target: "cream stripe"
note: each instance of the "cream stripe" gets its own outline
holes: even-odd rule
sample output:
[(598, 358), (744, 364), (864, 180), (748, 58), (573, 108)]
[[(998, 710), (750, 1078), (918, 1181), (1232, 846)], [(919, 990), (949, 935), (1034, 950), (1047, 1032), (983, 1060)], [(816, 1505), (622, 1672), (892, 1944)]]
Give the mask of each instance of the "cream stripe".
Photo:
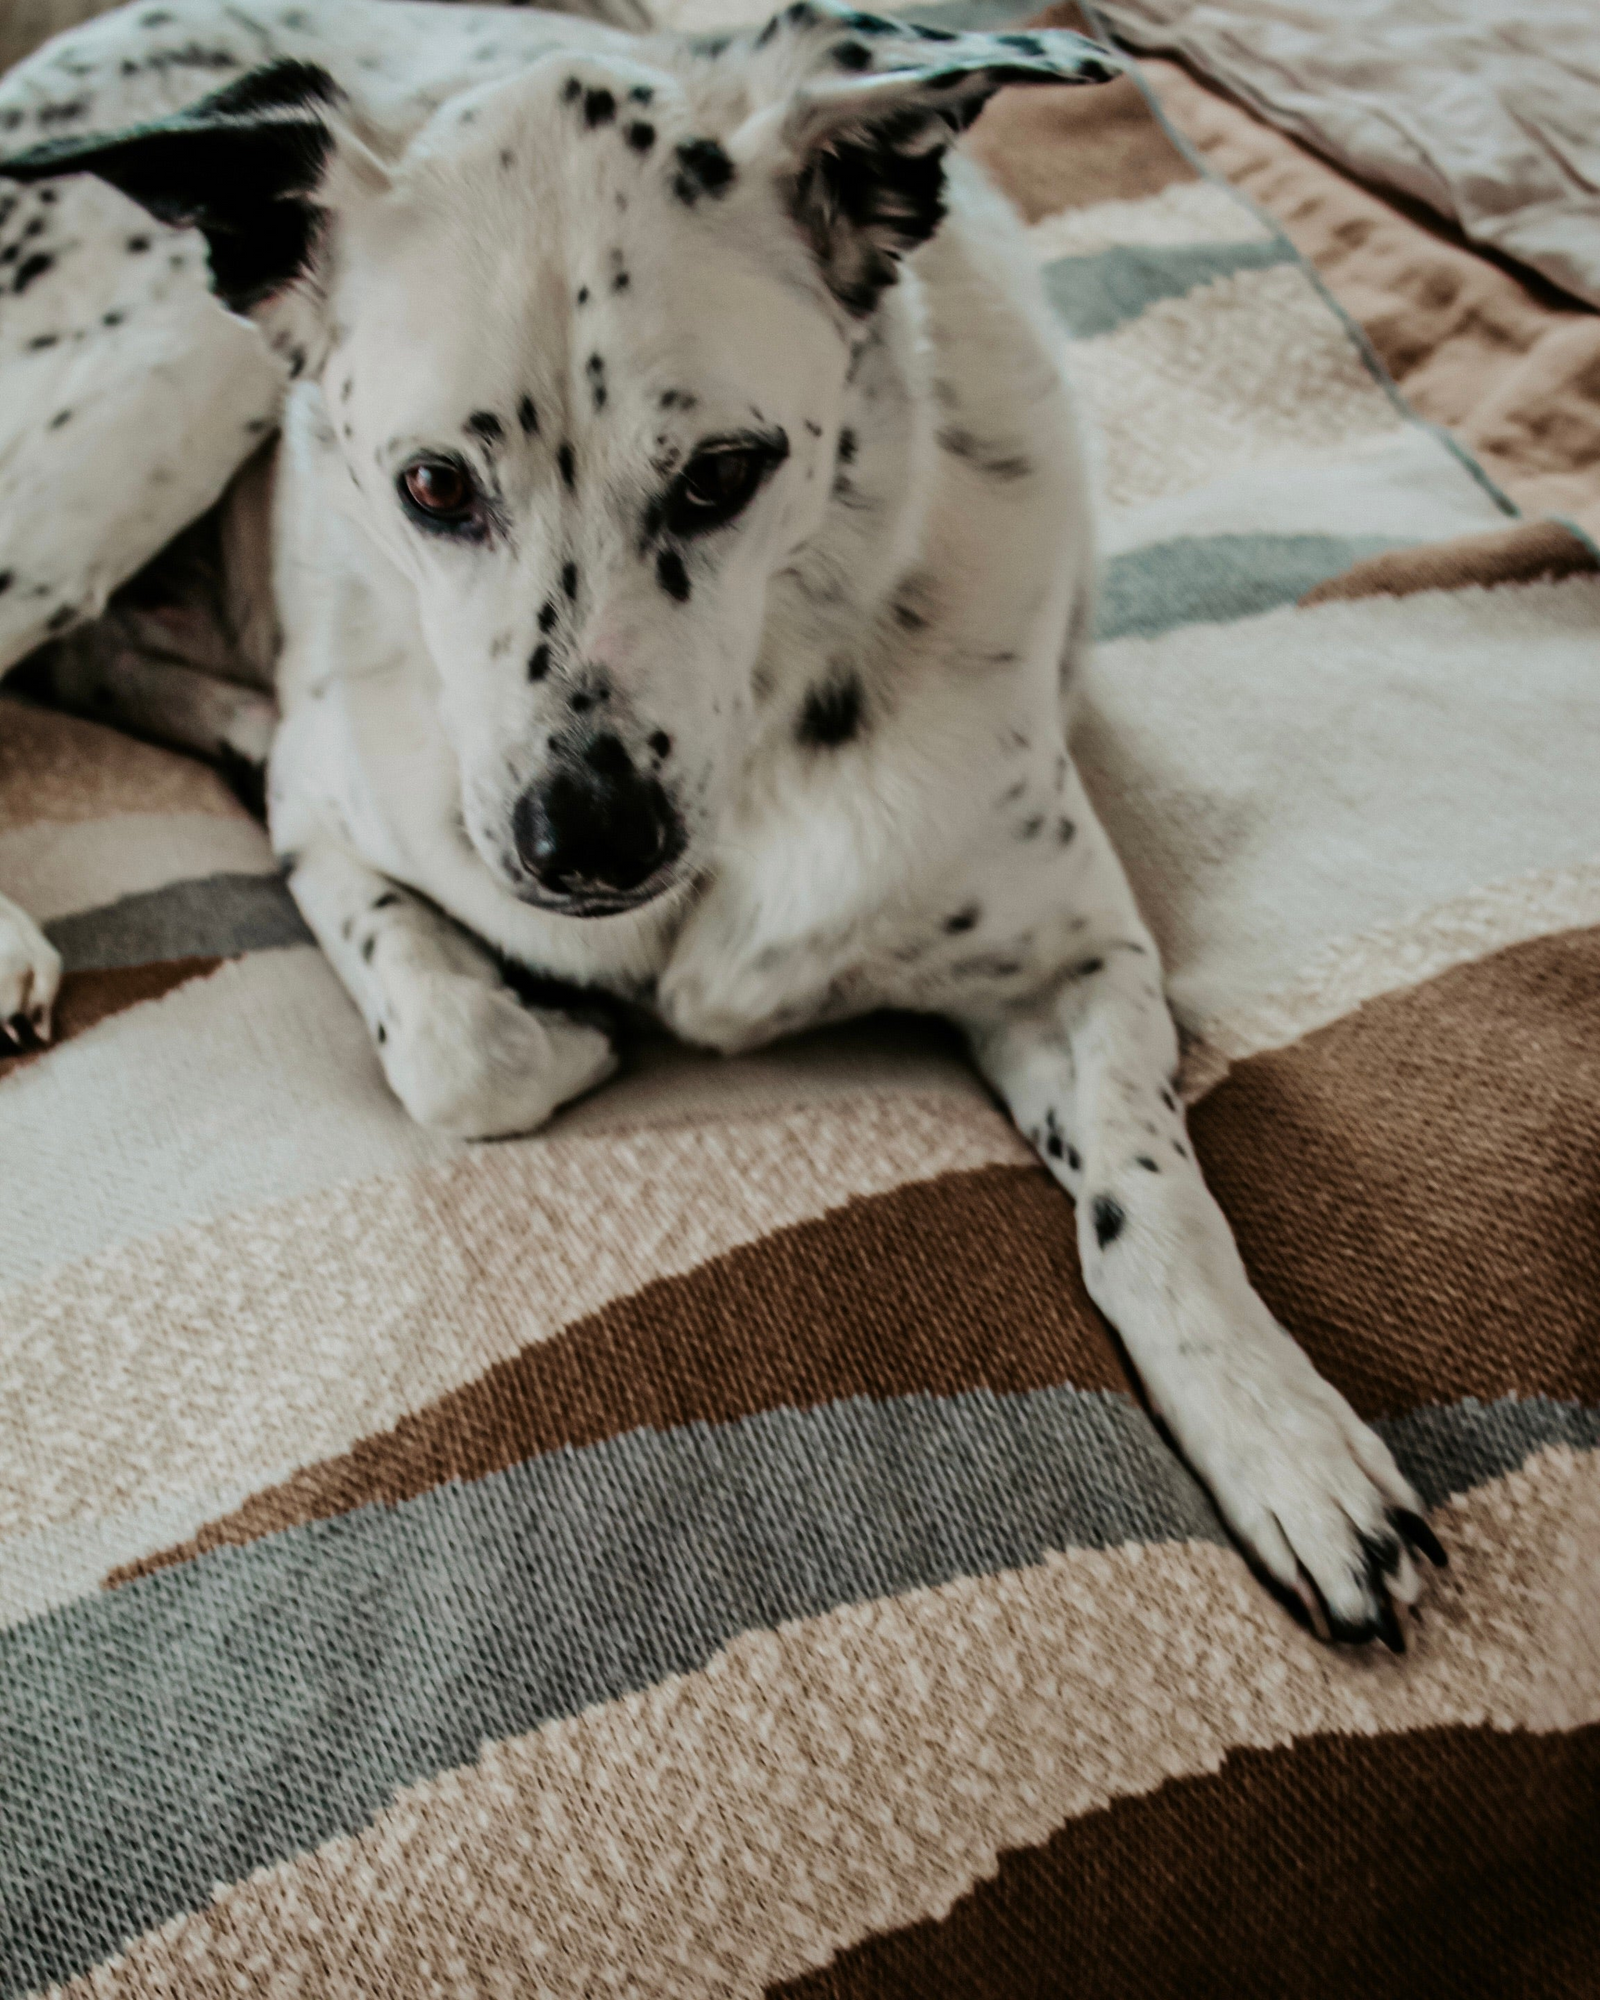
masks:
[(1298, 267), (1285, 266), (1220, 278), (1179, 299), (1160, 300), (1127, 325), (1101, 337), (1069, 343), (1065, 365), (1092, 417), (1101, 487), (1109, 505), (1127, 507), (1198, 486), (1242, 465), (1274, 459), (1335, 459), (1358, 440), (1398, 430), (1405, 422), (1366, 369), (1354, 345)]
[[(696, 1126), (565, 1136), (467, 1152), (450, 1164), (398, 1178), (364, 1181), (121, 1247), (0, 1300), (0, 1535), (148, 1506), (185, 1489), (268, 1483), (305, 1463), (331, 1456), (615, 1298), (843, 1202), (949, 1172), (1032, 1158), (1011, 1127), (986, 1102), (897, 1093)], [(42, 1584), (71, 1595), (88, 1583), (73, 1552), (95, 1545), (75, 1528), (55, 1545), (36, 1544)]]
[(1224, 1011), (1203, 1021), (1203, 1037), (1232, 1060), (1290, 1043), (1380, 995), (1420, 983), (1456, 966), (1518, 943), (1570, 929), (1600, 925), (1600, 864), (1541, 870), (1462, 895), (1408, 922), (1397, 923), (1324, 945), (1294, 981), (1248, 1005)]
[(1203, 180), (1176, 183), (1155, 195), (1137, 199), (1118, 199), (1065, 210), (1033, 225), (1026, 234), (1033, 256), (1042, 263), (1069, 256), (1090, 255), (1112, 249), (1182, 247), (1268, 240), (1273, 233), (1249, 205), (1223, 185)]
[(1063, 1822), (1181, 1776), (1216, 1771), (1232, 1748), (1281, 1747), (1312, 1733), (1384, 1734), (1450, 1724), (1549, 1732), (1600, 1719), (1600, 1458), (1555, 1450), (1437, 1516), (1454, 1568), (1434, 1583), (1408, 1660), (1334, 1655), (1297, 1632), (1223, 1548), (1189, 1543), (1072, 1554), (1030, 1569), (862, 1605), (738, 1640), (706, 1670), (485, 1750), (479, 1764), (406, 1791), (370, 1829), (221, 1891), (209, 1909), (170, 1923), (64, 1993), (105, 2000), (196, 2000), (246, 1991), (407, 1996), (638, 1993), (660, 2000), (756, 1995), (870, 1934), (936, 1916), (996, 1868), (1001, 1850), (1038, 1844)]
[(251, 821), (201, 813), (168, 814), (123, 814), (65, 824), (39, 824), (0, 833), (0, 880), (8, 894), (41, 923), (184, 880), (219, 873), (274, 874), (277, 868), (264, 832)]

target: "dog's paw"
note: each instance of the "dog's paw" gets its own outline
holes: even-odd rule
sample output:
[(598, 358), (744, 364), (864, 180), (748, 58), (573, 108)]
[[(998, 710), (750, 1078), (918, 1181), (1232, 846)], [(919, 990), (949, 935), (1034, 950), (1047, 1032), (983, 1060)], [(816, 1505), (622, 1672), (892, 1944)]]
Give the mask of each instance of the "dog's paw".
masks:
[(417, 976), (395, 997), (377, 1028), (378, 1051), (389, 1085), (417, 1123), (459, 1138), (491, 1138), (529, 1132), (543, 1124), (557, 1108), (603, 1081), (616, 1069), (616, 1057), (609, 1038), (598, 1029), (556, 1014), (530, 1012), (502, 985), (443, 971)]
[(26, 912), (0, 897), (0, 1052), (25, 1043), (31, 1036), (42, 1042), (50, 1040), (53, 1008), (58, 993), (62, 971), (61, 957)]
[(1282, 1601), (1321, 1637), (1353, 1644), (1379, 1638), (1395, 1653), (1406, 1650), (1401, 1613), (1422, 1591), (1415, 1554), (1443, 1567), (1447, 1556), (1423, 1516), (1422, 1504), (1385, 1445), (1280, 1329), (1272, 1327), (1282, 1344), (1238, 1357), (1182, 1427), (1181, 1442), (1245, 1553)]

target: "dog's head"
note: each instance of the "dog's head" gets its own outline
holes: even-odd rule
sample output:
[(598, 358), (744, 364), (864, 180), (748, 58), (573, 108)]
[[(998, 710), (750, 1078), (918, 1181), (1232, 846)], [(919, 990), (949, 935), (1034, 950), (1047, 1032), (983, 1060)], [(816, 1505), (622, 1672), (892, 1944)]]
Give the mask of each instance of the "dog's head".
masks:
[(601, 57), (548, 56), (517, 76), (450, 99), (404, 147), (386, 146), (323, 71), (276, 64), (159, 126), (46, 146), (0, 170), (21, 177), (93, 171), (168, 221), (196, 224), (208, 238), (215, 289), (319, 383), (327, 422), (319, 428), (366, 529), (414, 581), (473, 844), (502, 881), (524, 900), (586, 916), (641, 904), (696, 868), (753, 717), (752, 683), (770, 581), (820, 529), (836, 480), (846, 375), (900, 262), (939, 227), (947, 145), (1004, 84), (1103, 80), (1114, 65), (1075, 34), (951, 35), (799, 0), (760, 32), (708, 42), (645, 40)]

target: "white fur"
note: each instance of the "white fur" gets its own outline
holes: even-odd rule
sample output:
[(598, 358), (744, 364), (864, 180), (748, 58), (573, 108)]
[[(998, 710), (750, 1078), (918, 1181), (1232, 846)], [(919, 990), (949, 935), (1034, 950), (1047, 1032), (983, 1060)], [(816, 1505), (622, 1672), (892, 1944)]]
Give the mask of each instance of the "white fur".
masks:
[[(1245, 1546), (1278, 1585), (1349, 1637), (1388, 1629), (1419, 1581), (1387, 1510), (1421, 1510), (1387, 1451), (1268, 1315), (1195, 1164), (1174, 1090), (1178, 1054), (1154, 948), (1069, 756), (1066, 689), (1087, 622), (1093, 553), (1088, 497), (1058, 339), (1015, 218), (964, 161), (947, 169), (948, 218), (864, 315), (840, 303), (817, 261), (828, 253), (794, 224), (785, 189), (816, 148), (917, 84), (841, 72), (828, 53), (847, 28), (827, 14), (716, 58), (680, 42), (542, 25), (510, 73), (383, 103), (344, 123), (320, 198), (332, 216), (314, 280), (272, 300), (257, 317), (306, 370), (287, 398), (272, 514), (283, 722), (271, 762), (270, 827), (300, 906), (368, 1023), (389, 1082), (417, 1118), (466, 1135), (524, 1131), (611, 1072), (607, 1038), (571, 1012), (523, 1006), (489, 954), (653, 1008), (685, 1038), (725, 1051), (885, 1004), (946, 1015), (1077, 1206), (1084, 1272), (1158, 1408)], [(580, 917), (542, 897), (514, 836), (518, 805), (575, 755), (581, 701), (662, 784), (686, 830), (684, 854), (638, 908)], [(754, 427), (784, 436), (788, 454), (738, 521), (685, 553), (687, 598), (665, 588), (644, 521), (650, 492), (708, 436)], [(424, 534), (397, 502), (396, 475), (419, 450), (460, 452), (496, 497), (495, 531), (476, 545)], [(690, 202), (671, 192), (671, 147), (696, 135), (718, 139), (734, 169), (729, 186)], [(804, 720), (818, 689), (850, 686), (860, 725), (824, 742)], [(648, 93), (649, 148), (625, 141), (630, 89)], [(594, 125), (581, 115), (571, 79), (624, 108)], [(136, 480), (142, 447), (124, 437), (118, 463)], [(529, 679), (546, 614), (549, 670)], [(481, 411), (500, 427), (486, 444), (468, 422)]]

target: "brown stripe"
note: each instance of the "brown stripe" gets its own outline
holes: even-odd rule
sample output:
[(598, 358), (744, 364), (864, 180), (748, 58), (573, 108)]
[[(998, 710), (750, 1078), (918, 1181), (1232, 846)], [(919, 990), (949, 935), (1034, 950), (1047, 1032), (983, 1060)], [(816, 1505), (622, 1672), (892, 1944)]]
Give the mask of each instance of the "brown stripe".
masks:
[(725, 1421), (778, 1406), (917, 1393), (950, 1394), (982, 1387), (1004, 1392), (1069, 1382), (1084, 1388), (1126, 1388), (1126, 1378), (1081, 1286), (1069, 1202), (1040, 1170), (992, 1166), (853, 1201), (820, 1219), (788, 1228), (616, 1301), (339, 1457), (296, 1473), (180, 1545), (113, 1571), (110, 1586), (201, 1553), (374, 1502), (399, 1502), (453, 1479), (471, 1480), (558, 1446), (587, 1444), (636, 1428)]
[(1314, 587), (1300, 600), (1301, 606), (1384, 595), (1401, 597), (1426, 591), (1498, 586), (1594, 573), (1600, 566), (1587, 542), (1556, 520), (1532, 520), (1480, 535), (1466, 536), (1428, 547), (1389, 551), (1365, 559)]
[(1191, 1114), (1196, 1146), (1264, 1298), (1364, 1413), (1398, 1412), (1428, 1402), (1524, 1393), (1600, 1402), (1600, 1235), (1600, 1146), (1594, 1109), (1600, 1101), (1600, 929), (1526, 942), (1368, 1004), (1295, 1045), (1246, 1059)]
[(100, 724), (35, 706), (7, 695), (0, 706), (0, 832), (44, 822), (79, 822), (123, 814), (205, 813), (238, 820), (249, 817), (214, 769), (194, 759), (144, 744)]
[(1600, 1727), (1550, 1737), (1460, 1727), (1384, 1737), (1321, 1736), (1273, 1750), (1237, 1749), (1216, 1775), (1185, 1778), (1067, 1824), (1042, 1847), (1002, 1857), (997, 1876), (961, 1900), (947, 1917), (863, 1942), (823, 1970), (769, 1990), (795, 2000), (980, 2000), (1072, 1995), (1074, 2000), (1146, 2000), (1168, 1993), (1190, 2000), (1281, 2000), (1288, 1995), (1349, 1996), (1354, 2000), (1483, 2000), (1495, 1995), (1592, 2000), (1600, 1987)]
[[(968, 139), (967, 148), (1029, 220), (1114, 199), (1140, 199), (1200, 177), (1168, 139), (1131, 77), (1100, 86), (1015, 89), (1003, 92), (987, 108)], [(1086, 30), (1081, 14), (1069, 1), (1031, 19), (1028, 26)]]
[(52, 1042), (42, 1047), (32, 1047), (9, 1054), (0, 1053), (0, 1078), (43, 1058), (58, 1046), (115, 1015), (146, 1002), (157, 999), (192, 980), (208, 976), (224, 962), (216, 956), (195, 956), (128, 967), (88, 970), (64, 975), (54, 1012)]

